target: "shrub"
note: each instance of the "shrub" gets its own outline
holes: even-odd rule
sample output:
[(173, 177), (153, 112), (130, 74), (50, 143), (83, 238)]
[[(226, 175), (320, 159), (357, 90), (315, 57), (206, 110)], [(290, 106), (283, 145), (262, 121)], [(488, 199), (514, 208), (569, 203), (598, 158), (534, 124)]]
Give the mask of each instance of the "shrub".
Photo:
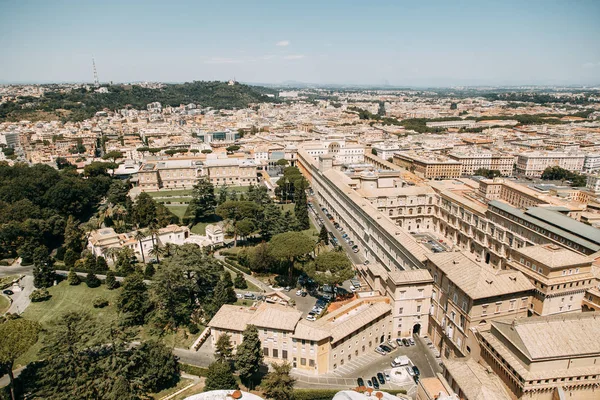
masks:
[(89, 288), (95, 288), (100, 286), (101, 285), (101, 281), (98, 278), (94, 273), (90, 271), (87, 275), (86, 278), (86, 283)]
[(115, 289), (119, 287), (119, 283), (116, 279), (115, 274), (113, 271), (109, 271), (106, 275), (105, 283), (108, 289), (111, 290)]
[(68, 275), (68, 281), (69, 285), (79, 285), (81, 281), (79, 277), (76, 273), (73, 268), (71, 268)]
[(96, 308), (103, 308), (109, 305), (109, 304), (108, 300), (103, 297), (96, 297), (93, 302), (93, 307)]
[(197, 324), (190, 323), (188, 326), (188, 330), (190, 334), (194, 335), (198, 333), (199, 333), (200, 330)]
[(51, 298), (51, 296), (48, 290), (44, 289), (37, 289), (32, 292), (29, 297), (32, 302), (40, 302), (45, 301)]

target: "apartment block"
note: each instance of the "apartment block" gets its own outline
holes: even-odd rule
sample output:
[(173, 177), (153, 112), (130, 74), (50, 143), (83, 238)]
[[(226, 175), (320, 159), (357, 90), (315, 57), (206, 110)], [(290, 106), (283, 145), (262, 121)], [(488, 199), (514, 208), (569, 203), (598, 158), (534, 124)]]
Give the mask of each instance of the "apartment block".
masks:
[(574, 153), (548, 152), (531, 152), (519, 154), (517, 158), (516, 169), (518, 173), (531, 177), (540, 177), (545, 169), (553, 166), (557, 166), (570, 171), (579, 172), (583, 169), (585, 159), (585, 155)]
[(395, 154), (393, 160), (394, 164), (401, 166), (412, 171), (418, 175), (428, 179), (449, 179), (461, 177), (462, 168), (462, 164), (458, 161), (446, 157), (440, 156), (425, 157), (412, 153), (403, 152)]
[(476, 171), (480, 169), (496, 170), (500, 172), (502, 176), (511, 176), (512, 174), (514, 161), (514, 156), (510, 155), (504, 155), (487, 151), (481, 151), (461, 152), (456, 151), (448, 153), (448, 157), (461, 163), (462, 167), (461, 172), (461, 176), (468, 176), (475, 175)]

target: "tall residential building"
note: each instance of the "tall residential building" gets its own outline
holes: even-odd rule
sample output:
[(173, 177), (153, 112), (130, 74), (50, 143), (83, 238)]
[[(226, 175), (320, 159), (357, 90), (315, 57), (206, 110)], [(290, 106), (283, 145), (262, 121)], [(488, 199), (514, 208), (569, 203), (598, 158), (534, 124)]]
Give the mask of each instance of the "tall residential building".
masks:
[(511, 176), (513, 171), (514, 156), (495, 153), (487, 151), (478, 151), (474, 150), (467, 152), (459, 151), (449, 152), (448, 157), (461, 163), (462, 167), (461, 171), (461, 175), (466, 176), (475, 175), (476, 171), (480, 169), (495, 170), (499, 171), (502, 176)]
[(585, 155), (574, 153), (550, 152), (530, 152), (528, 153), (523, 153), (518, 155), (516, 168), (518, 173), (531, 177), (540, 177), (545, 169), (553, 166), (557, 166), (570, 171), (579, 172), (583, 169), (585, 159)]

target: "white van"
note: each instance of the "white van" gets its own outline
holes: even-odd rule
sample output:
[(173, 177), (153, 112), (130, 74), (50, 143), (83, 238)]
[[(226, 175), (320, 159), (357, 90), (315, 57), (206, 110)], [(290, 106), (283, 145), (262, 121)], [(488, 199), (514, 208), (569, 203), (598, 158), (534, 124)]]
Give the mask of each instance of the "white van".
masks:
[(406, 356), (404, 355), (396, 357), (391, 363), (392, 368), (393, 367), (397, 367), (406, 366), (412, 365), (412, 361)]

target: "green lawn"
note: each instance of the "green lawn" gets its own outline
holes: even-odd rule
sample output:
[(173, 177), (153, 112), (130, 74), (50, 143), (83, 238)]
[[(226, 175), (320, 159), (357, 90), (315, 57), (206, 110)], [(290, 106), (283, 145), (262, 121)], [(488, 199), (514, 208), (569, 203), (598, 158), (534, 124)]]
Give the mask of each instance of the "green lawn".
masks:
[[(49, 289), (52, 298), (45, 302), (31, 303), (22, 315), (24, 318), (40, 322), (44, 328), (48, 328), (52, 321), (56, 320), (58, 316), (70, 311), (82, 311), (87, 312), (98, 321), (98, 327), (105, 328), (118, 317), (116, 302), (121, 289), (109, 290), (103, 285), (97, 288), (89, 289), (85, 283), (75, 286), (70, 286), (66, 280)], [(191, 335), (185, 330), (181, 329), (174, 333), (169, 333), (159, 338), (167, 345), (187, 348), (194, 342), (198, 335)], [(16, 365), (24, 365), (37, 359), (37, 355), (43, 345), (41, 339), (30, 350), (17, 360)], [(105, 297), (109, 302), (109, 306), (100, 309), (92, 307), (93, 300), (99, 296)], [(150, 334), (148, 328), (143, 326), (138, 337), (143, 340), (153, 338), (160, 339)], [(205, 328), (200, 326), (201, 331)]]
[[(314, 239), (317, 239), (319, 234), (319, 229), (316, 228), (313, 223), (311, 219), (309, 217), (310, 228), (301, 232)], [(294, 213), (294, 206), (296, 206), (292, 203), (288, 203), (290, 204), (285, 204), (281, 205), (283, 209), (283, 213), (289, 210), (293, 215)], [(310, 214), (310, 209), (309, 212)]]
[[(169, 197), (167, 198), (162, 198), (156, 199), (156, 202), (165, 204), (163, 203), (169, 202), (173, 203), (177, 202), (182, 203), (189, 203), (192, 199), (192, 197)], [(170, 204), (166, 204), (167, 206)]]
[[(41, 323), (42, 327), (48, 328), (51, 322), (57, 319), (58, 316), (70, 311), (82, 311), (87, 312), (92, 316), (97, 319), (99, 326), (105, 327), (117, 319), (116, 301), (120, 291), (119, 289), (110, 291), (103, 285), (97, 288), (89, 289), (85, 283), (75, 286), (70, 286), (66, 280), (59, 284), (48, 289), (52, 297), (47, 302), (31, 303), (23, 313), (21, 317), (28, 319), (37, 321)], [(39, 341), (21, 357), (16, 362), (17, 365), (24, 365), (37, 359), (37, 355), (42, 346), (43, 334), (42, 334)], [(94, 299), (99, 296), (105, 297), (109, 302), (109, 306), (100, 309), (94, 308), (92, 304)]]
[(152, 399), (162, 399), (179, 391), (190, 385), (195, 381), (191, 380), (193, 379), (181, 378), (177, 385), (173, 387), (151, 395)]
[(179, 217), (181, 222), (184, 216), (186, 211), (187, 211), (188, 205), (168, 205), (167, 203), (166, 207), (178, 217)]
[(191, 232), (195, 234), (201, 235), (205, 235), (205, 230), (207, 225), (211, 223), (212, 222), (201, 222), (199, 223), (198, 223), (191, 228)]
[(10, 302), (6, 296), (2, 295), (0, 295), (0, 315), (4, 314), (9, 308), (11, 303)]

